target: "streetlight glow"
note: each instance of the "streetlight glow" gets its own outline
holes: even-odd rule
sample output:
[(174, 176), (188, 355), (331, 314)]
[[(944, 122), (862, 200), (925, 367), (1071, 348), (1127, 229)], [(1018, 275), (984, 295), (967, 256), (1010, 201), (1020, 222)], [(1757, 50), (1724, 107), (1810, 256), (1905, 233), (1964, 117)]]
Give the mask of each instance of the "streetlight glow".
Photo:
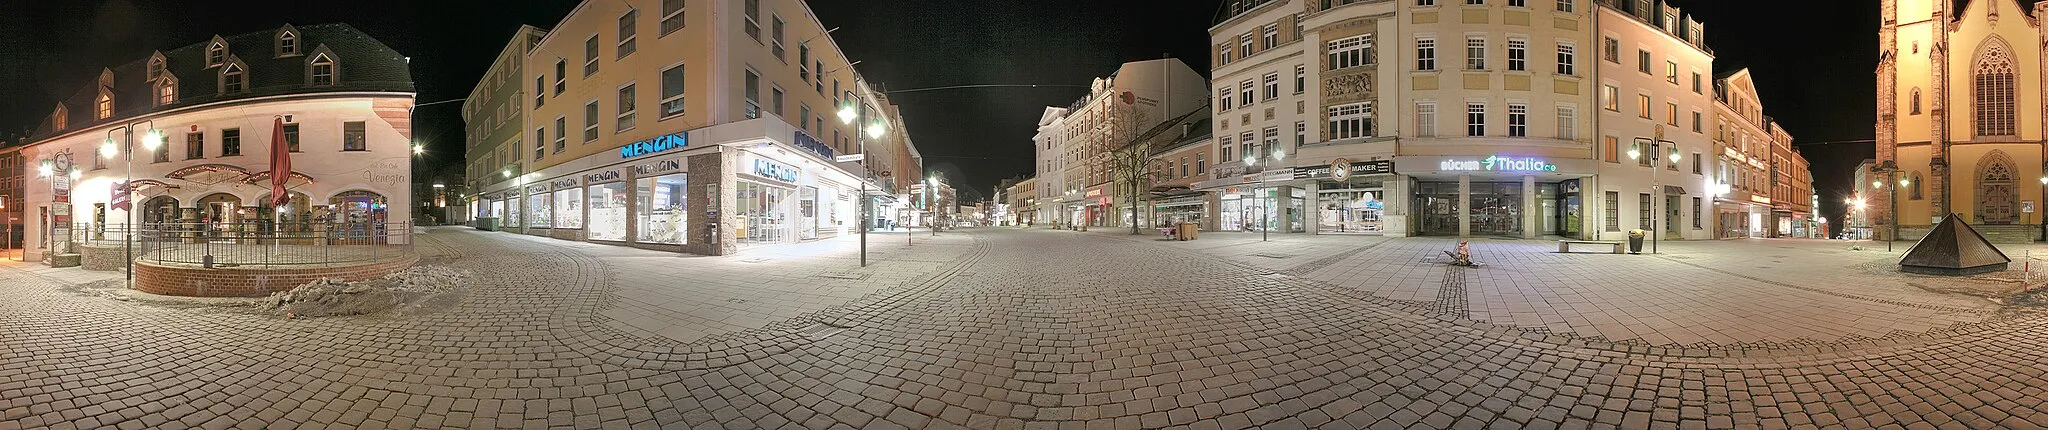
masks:
[(161, 131), (154, 129), (150, 129), (145, 135), (142, 143), (144, 148), (151, 151), (155, 150), (164, 143), (165, 136)]
[(1632, 148), (1627, 151), (1626, 155), (1632, 160), (1639, 159), (1641, 155), (1641, 151), (1636, 148)]
[(417, 155), (424, 153), (424, 149), (423, 145), (415, 144), (412, 149), (413, 153)]
[(1682, 159), (1681, 154), (1674, 148), (1673, 152), (1669, 156), (1670, 161), (1674, 165), (1678, 164)]
[(70, 170), (69, 174), (69, 178), (75, 181), (81, 177), (81, 170), (75, 168)]
[[(1906, 178), (1902, 178), (1899, 182), (1900, 186), (1910, 186), (1911, 180)], [(2048, 178), (2043, 178), (2043, 183), (2048, 183)]]
[(47, 160), (43, 160), (39, 165), (38, 170), (40, 177), (50, 177), (53, 173), (53, 166), (51, 161)]
[(865, 132), (871, 138), (878, 138), (882, 137), (887, 125), (879, 120), (867, 126)]
[(1882, 188), (1883, 183), (1881, 182), (1883, 181), (1873, 181), (1871, 185), (1873, 189), (1874, 188)]
[(837, 116), (842, 120), (842, 123), (851, 123), (857, 115), (857, 114), (851, 106), (847, 106), (842, 108), (837, 112)]
[(111, 139), (105, 139), (100, 148), (100, 152), (103, 157), (110, 160), (114, 158), (118, 148)]

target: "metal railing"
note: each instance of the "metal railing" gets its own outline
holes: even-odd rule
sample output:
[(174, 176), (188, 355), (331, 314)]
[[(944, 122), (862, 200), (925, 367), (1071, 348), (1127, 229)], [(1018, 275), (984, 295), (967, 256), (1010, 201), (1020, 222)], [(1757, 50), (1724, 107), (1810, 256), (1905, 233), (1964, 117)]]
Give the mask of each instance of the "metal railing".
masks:
[(132, 242), (135, 261), (163, 265), (198, 265), (204, 267), (268, 267), (287, 266), (304, 267), (343, 264), (358, 264), (401, 259), (417, 255), (413, 243), (413, 224), (409, 222), (298, 223), (245, 222), (217, 223), (78, 224), (71, 230), (70, 239), (74, 243), (95, 248), (120, 250)]

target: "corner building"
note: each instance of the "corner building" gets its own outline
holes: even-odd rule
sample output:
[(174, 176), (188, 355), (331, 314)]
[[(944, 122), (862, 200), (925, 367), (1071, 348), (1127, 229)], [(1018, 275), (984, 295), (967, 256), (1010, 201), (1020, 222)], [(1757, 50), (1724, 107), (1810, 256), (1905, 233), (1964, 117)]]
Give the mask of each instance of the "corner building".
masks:
[(873, 205), (871, 214), (897, 214), (895, 203), (922, 177), (920, 160), (894, 108), (858, 76), (806, 4), (793, 0), (633, 0), (583, 2), (524, 54), (521, 108), (526, 137), (518, 152), (526, 171), (484, 186), (479, 200), (503, 206), (505, 230), (560, 239), (608, 243), (721, 256), (749, 247), (822, 239), (859, 232), (862, 202)]
[[(1705, 154), (1709, 151), (1705, 115), (1712, 103), (1706, 81), (1713, 57), (1703, 44), (1703, 26), (1662, 2), (1589, 0), (1414, 0), (1338, 2), (1298, 1), (1232, 1), (1211, 32), (1217, 51), (1217, 154), (1210, 179), (1196, 185), (1244, 208), (1240, 221), (1270, 210), (1272, 231), (1331, 234), (1484, 236), (1622, 239), (1633, 227), (1651, 230), (1653, 214), (1669, 239), (1711, 238)], [(1235, 221), (1227, 210), (1218, 217), (1220, 229), (1255, 231), (1263, 227)], [(1652, 141), (1663, 154), (1649, 154)], [(1272, 75), (1279, 85), (1262, 84)]]
[[(2042, 202), (2048, 194), (2048, 151), (2048, 61), (2044, 61), (2044, 45), (2048, 45), (2048, 28), (2039, 21), (2048, 15), (2048, 2), (2027, 3), (2020, 0), (1882, 0), (1877, 93), (1876, 162), (1868, 172), (1877, 188), (1866, 190), (1873, 232), (1878, 238), (1913, 239), (1922, 236), (1945, 215), (1956, 214), (1996, 242), (2032, 242), (2042, 223)], [(1891, 237), (1894, 222), (1900, 227), (1900, 237)]]

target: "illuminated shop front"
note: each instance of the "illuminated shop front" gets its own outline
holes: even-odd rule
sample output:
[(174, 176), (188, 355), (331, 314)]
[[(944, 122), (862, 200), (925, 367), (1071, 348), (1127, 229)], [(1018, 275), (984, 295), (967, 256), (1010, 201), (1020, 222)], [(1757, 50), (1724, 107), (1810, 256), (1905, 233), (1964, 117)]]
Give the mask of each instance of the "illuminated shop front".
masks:
[(1316, 217), (1315, 230), (1316, 234), (1381, 234), (1385, 232), (1386, 193), (1383, 182), (1393, 178), (1393, 160), (1367, 160), (1355, 161), (1345, 158), (1337, 158), (1327, 165), (1295, 167), (1294, 178), (1298, 181), (1308, 181), (1314, 185), (1315, 191), (1311, 212)]
[(1413, 204), (1411, 213), (1413, 232), (1420, 235), (1465, 236), (1490, 236), (1531, 238), (1548, 235), (1575, 238), (1587, 237), (1587, 206), (1582, 195), (1582, 181), (1595, 175), (1596, 167), (1590, 159), (1556, 159), (1532, 156), (1488, 155), (1484, 156), (1406, 156), (1397, 158), (1397, 164), (1419, 167), (1403, 171), (1404, 175), (1414, 178), (1407, 197)]

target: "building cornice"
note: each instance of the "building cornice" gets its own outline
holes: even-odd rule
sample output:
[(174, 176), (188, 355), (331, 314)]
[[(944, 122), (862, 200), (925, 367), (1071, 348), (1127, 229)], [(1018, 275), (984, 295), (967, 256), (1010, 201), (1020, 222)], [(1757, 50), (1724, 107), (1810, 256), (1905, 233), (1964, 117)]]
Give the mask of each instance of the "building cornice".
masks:
[(349, 98), (403, 98), (412, 99), (417, 94), (409, 92), (326, 92), (322, 93), (304, 93), (225, 100), (155, 112), (121, 119), (117, 121), (105, 121), (92, 126), (78, 129), (36, 140), (17, 147), (24, 148), (64, 139), (88, 132), (102, 132), (121, 127), (134, 122), (147, 121), (163, 117), (211, 109), (285, 101)]

